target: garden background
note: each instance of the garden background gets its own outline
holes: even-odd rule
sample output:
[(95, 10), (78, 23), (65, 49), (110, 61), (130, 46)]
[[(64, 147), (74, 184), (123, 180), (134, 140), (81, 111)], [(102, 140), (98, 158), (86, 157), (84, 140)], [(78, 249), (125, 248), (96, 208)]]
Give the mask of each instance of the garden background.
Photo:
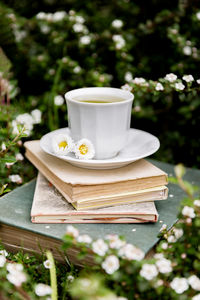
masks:
[[(1, 160), (0, 165), (0, 194), (30, 180), (36, 175), (36, 171), (24, 157), (23, 141), (30, 139), (39, 139), (44, 134), (52, 130), (67, 126), (67, 111), (63, 96), (65, 92), (75, 88), (90, 86), (109, 86), (127, 89), (133, 92), (135, 97), (132, 112), (131, 126), (152, 133), (160, 139), (161, 145), (159, 151), (152, 157), (159, 160), (175, 164), (180, 162), (189, 167), (198, 168), (200, 160), (199, 146), (200, 138), (198, 132), (200, 117), (200, 101), (199, 97), (200, 89), (200, 42), (199, 38), (200, 22), (200, 4), (195, 0), (164, 1), (154, 0), (150, 1), (138, 0), (84, 1), (68, 0), (22, 1), (0, 0), (0, 143), (1, 147), (0, 156)], [(20, 125), (25, 125), (25, 132)]]

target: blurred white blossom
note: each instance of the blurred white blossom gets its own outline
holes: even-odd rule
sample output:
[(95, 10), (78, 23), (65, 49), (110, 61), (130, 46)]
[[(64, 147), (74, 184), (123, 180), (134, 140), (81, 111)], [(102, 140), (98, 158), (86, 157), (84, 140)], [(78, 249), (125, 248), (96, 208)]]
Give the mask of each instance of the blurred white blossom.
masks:
[(159, 91), (163, 91), (164, 89), (163, 85), (161, 83), (157, 83), (155, 87), (156, 90)]
[(123, 25), (123, 21), (119, 19), (116, 19), (112, 21), (112, 26), (115, 28), (121, 28)]
[(117, 34), (118, 35), (113, 35), (113, 37), (112, 38), (115, 44), (116, 49), (122, 49), (125, 45), (126, 44), (124, 39), (121, 35)]
[(35, 288), (35, 292), (37, 296), (42, 297), (47, 295), (51, 295), (52, 291), (51, 287), (45, 284), (41, 283), (40, 283), (36, 285)]
[(195, 217), (195, 213), (193, 208), (188, 206), (184, 206), (184, 208), (182, 210), (182, 214), (187, 217), (194, 218)]
[(35, 110), (31, 111), (31, 115), (33, 119), (33, 124), (37, 124), (41, 123), (41, 119), (42, 113), (39, 109), (33, 109)]
[(155, 265), (151, 264), (146, 264), (147, 263), (143, 264), (143, 265), (140, 271), (140, 275), (145, 278), (145, 279), (149, 281), (150, 280), (154, 279), (158, 274), (158, 271)]
[(181, 78), (184, 78), (182, 79), (189, 83), (190, 82), (194, 81), (194, 77), (191, 75), (185, 75)]
[(197, 19), (200, 20), (200, 12), (199, 10), (196, 14)]
[(102, 264), (102, 268), (106, 271), (107, 274), (112, 274), (117, 270), (119, 269), (119, 261), (118, 257), (114, 255), (109, 255), (111, 256), (107, 256), (105, 260), (104, 260)]
[(45, 260), (43, 263), (44, 267), (47, 269), (48, 269), (52, 268), (52, 264), (50, 260)]
[(106, 253), (108, 249), (108, 245), (102, 240), (104, 239), (97, 239), (96, 241), (92, 243), (92, 248), (93, 252), (94, 252), (100, 256), (104, 256)]
[(183, 47), (183, 53), (188, 56), (190, 56), (192, 53), (192, 48), (189, 46), (187, 45)]
[(21, 184), (22, 183), (22, 179), (20, 175), (16, 174), (15, 175), (13, 174), (14, 175), (9, 175), (9, 178), (11, 182)]
[(171, 261), (165, 258), (164, 258), (157, 260), (156, 263), (155, 263), (160, 273), (164, 273), (162, 274), (168, 273), (172, 271), (172, 266)]
[(178, 294), (181, 294), (188, 289), (189, 286), (187, 280), (184, 278), (175, 277), (170, 284), (171, 288)]
[(175, 86), (176, 90), (183, 90), (185, 87), (185, 85), (180, 82), (176, 83), (175, 82)]
[(6, 261), (6, 259), (4, 255), (0, 255), (0, 267), (3, 267), (5, 265)]
[(195, 199), (197, 200), (194, 200), (194, 204), (195, 206), (200, 207), (200, 200), (199, 199)]
[(177, 77), (178, 76), (173, 73), (170, 73), (166, 75), (165, 78), (167, 81), (172, 82), (176, 81)]
[(66, 234), (70, 235), (75, 238), (77, 238), (79, 234), (78, 228), (77, 230), (73, 225), (68, 225), (66, 229)]
[(64, 101), (64, 98), (60, 95), (58, 95), (54, 97), (54, 103), (56, 106), (60, 106), (63, 105)]
[(86, 45), (90, 44), (91, 40), (91, 37), (89, 35), (85, 35), (81, 37), (80, 38), (80, 42), (82, 45)]
[(124, 77), (125, 79), (125, 81), (130, 82), (132, 81), (133, 77), (132, 78), (132, 73), (130, 72), (126, 72)]
[(119, 255), (129, 260), (135, 260), (139, 261), (143, 259), (144, 257), (144, 252), (140, 249), (131, 244), (125, 244), (119, 251)]
[(85, 243), (90, 244), (92, 242), (92, 238), (90, 236), (86, 234), (82, 235), (79, 235), (77, 238), (77, 242), (81, 243)]
[(193, 275), (188, 278), (188, 282), (193, 289), (197, 291), (200, 291), (200, 279), (195, 275)]

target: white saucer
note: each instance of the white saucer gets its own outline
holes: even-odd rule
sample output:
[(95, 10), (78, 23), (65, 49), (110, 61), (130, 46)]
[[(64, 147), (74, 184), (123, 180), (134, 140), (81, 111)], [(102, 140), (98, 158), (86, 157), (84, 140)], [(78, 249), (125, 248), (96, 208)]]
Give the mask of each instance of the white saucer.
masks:
[(112, 169), (124, 166), (129, 164), (137, 160), (141, 159), (150, 155), (154, 153), (159, 149), (160, 145), (158, 138), (147, 132), (141, 130), (135, 129), (130, 129), (129, 135), (127, 141), (127, 143), (123, 149), (119, 152), (117, 156), (109, 159), (99, 160), (91, 159), (93, 160), (83, 160), (75, 158), (74, 154), (70, 153), (69, 155), (65, 156), (59, 156), (53, 153), (51, 143), (52, 138), (60, 133), (70, 134), (69, 128), (63, 128), (51, 132), (46, 134), (41, 138), (40, 142), (40, 146), (43, 151), (58, 158), (68, 162), (73, 165), (79, 167), (90, 169)]

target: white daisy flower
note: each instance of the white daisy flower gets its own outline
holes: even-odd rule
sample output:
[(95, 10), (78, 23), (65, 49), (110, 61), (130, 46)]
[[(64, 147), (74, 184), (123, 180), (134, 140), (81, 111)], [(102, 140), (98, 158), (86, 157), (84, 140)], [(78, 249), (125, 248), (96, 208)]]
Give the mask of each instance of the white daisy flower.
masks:
[(119, 269), (119, 261), (118, 257), (114, 255), (110, 255), (109, 257), (108, 255), (102, 264), (102, 268), (106, 271), (107, 274), (112, 274), (117, 270)]
[(94, 147), (92, 143), (87, 139), (83, 139), (85, 138), (82, 139), (76, 143), (75, 148), (75, 156), (80, 159), (92, 159), (94, 157), (95, 153)]
[(181, 278), (175, 277), (170, 284), (171, 288), (178, 294), (181, 294), (189, 288), (189, 286), (187, 280), (185, 278)]
[(72, 152), (74, 148), (74, 144), (72, 138), (69, 136), (65, 134), (59, 134), (52, 139), (52, 144), (53, 152), (58, 155), (66, 155), (70, 152)]
[(151, 280), (155, 278), (158, 274), (158, 271), (155, 265), (151, 264), (144, 264), (141, 269), (140, 271), (140, 275), (146, 279), (147, 280)]

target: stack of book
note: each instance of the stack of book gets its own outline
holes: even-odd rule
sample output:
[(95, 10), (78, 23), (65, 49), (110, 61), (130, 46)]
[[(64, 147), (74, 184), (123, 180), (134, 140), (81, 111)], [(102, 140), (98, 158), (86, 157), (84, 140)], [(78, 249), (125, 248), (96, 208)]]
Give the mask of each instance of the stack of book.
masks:
[(47, 154), (40, 148), (39, 141), (29, 141), (25, 143), (26, 152), (26, 156), (39, 171), (31, 212), (31, 221), (37, 223), (132, 223), (155, 222), (158, 220), (158, 213), (155, 206), (154, 201), (167, 199), (168, 194), (168, 190), (166, 186), (168, 182), (168, 177), (166, 173), (146, 160), (142, 159), (120, 168), (112, 170), (95, 170), (79, 168), (72, 165), (60, 159)]

